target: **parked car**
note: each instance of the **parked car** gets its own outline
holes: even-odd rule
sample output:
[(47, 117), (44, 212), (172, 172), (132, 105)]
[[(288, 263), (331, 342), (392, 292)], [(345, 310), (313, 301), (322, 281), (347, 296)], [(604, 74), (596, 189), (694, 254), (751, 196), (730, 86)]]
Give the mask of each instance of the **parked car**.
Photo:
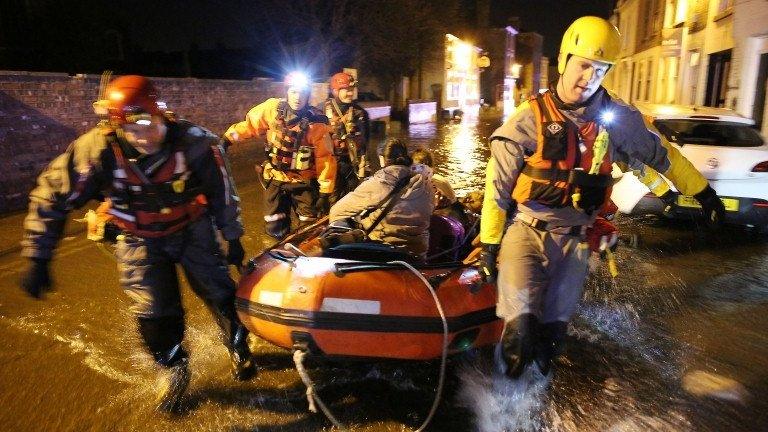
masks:
[[(635, 104), (643, 114), (652, 118), (654, 126), (673, 145), (702, 173), (719, 195), (726, 208), (726, 223), (754, 226), (768, 232), (768, 144), (754, 127), (754, 122), (728, 109), (694, 106), (647, 104)], [(615, 188), (613, 197), (620, 201), (639, 191), (643, 195), (631, 209), (619, 207), (623, 212), (634, 214), (657, 214), (672, 218), (691, 218), (701, 214), (696, 200), (689, 196), (678, 195), (675, 205), (668, 208), (630, 173), (631, 178), (622, 178)]]

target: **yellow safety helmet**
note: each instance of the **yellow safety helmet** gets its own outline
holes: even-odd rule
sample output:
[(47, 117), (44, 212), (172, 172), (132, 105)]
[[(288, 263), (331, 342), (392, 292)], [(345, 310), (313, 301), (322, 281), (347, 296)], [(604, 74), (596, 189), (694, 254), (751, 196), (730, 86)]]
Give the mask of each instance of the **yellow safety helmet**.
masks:
[(614, 25), (602, 18), (594, 16), (584, 16), (574, 21), (565, 32), (561, 44), (558, 60), (558, 70), (560, 74), (564, 73), (569, 55), (575, 55), (588, 59), (603, 62), (613, 65), (618, 58), (621, 44), (619, 32)]

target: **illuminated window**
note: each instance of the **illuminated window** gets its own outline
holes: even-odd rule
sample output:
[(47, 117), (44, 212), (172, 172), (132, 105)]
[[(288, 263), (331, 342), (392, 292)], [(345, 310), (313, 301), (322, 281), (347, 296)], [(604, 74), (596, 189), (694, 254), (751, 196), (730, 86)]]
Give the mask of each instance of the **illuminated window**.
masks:
[(653, 73), (652, 75), (653, 67), (653, 61), (649, 59), (647, 67), (647, 72), (645, 76), (646, 80), (646, 85), (644, 95), (644, 101), (650, 101), (650, 93), (652, 85), (652, 81)]
[(718, 6), (717, 13), (722, 13), (733, 7), (734, 0), (719, 0)]
[(657, 74), (659, 78), (658, 82), (658, 86), (656, 94), (656, 102), (662, 103), (666, 103), (667, 77), (665, 71), (666, 62), (664, 58), (659, 58), (659, 64)]

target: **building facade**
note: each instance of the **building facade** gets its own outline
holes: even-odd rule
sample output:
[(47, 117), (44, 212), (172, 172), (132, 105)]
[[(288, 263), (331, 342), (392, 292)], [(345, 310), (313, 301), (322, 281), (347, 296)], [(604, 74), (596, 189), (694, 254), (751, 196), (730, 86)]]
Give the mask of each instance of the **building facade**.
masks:
[(733, 7), (733, 34), (734, 44), (731, 71), (729, 83), (729, 100), (739, 113), (754, 119), (764, 136), (768, 136), (768, 110), (766, 110), (766, 81), (768, 81), (768, 0), (735, 0)]
[[(734, 0), (619, 0), (612, 19), (622, 35), (620, 58), (611, 74), (606, 79), (606, 87), (618, 94), (622, 98), (630, 102), (669, 103), (732, 108), (737, 109), (731, 76), (734, 50), (737, 42), (734, 36)], [(762, 0), (762, 7), (768, 6), (766, 0)]]

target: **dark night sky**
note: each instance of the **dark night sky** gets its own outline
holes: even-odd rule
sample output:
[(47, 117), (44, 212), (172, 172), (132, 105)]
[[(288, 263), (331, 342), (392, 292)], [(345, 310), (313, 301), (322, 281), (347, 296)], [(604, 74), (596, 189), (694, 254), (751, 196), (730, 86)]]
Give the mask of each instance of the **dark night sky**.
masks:
[[(137, 31), (135, 36), (147, 50), (178, 50), (186, 48), (193, 41), (201, 48), (211, 48), (218, 44), (231, 48), (245, 47), (257, 40), (257, 27), (264, 16), (258, 1), (230, 0), (220, 2), (197, 0), (166, 0), (161, 2), (155, 1), (141, 1), (145, 21), (135, 30), (159, 29), (151, 32)], [(491, 0), (491, 15), (492, 25), (503, 26), (507, 24), (507, 17), (519, 16), (521, 31), (533, 31), (544, 35), (544, 52), (552, 58), (556, 56), (560, 38), (568, 24), (582, 15), (595, 15), (607, 18), (615, 0)]]
[[(226, 76), (246, 76), (253, 71), (272, 74), (270, 55), (280, 48), (268, 46), (264, 35), (272, 35), (279, 40), (274, 23), (263, 6), (266, 0), (122, 0), (118, 2), (99, 0), (29, 0), (23, 3), (12, 0), (0, 0), (0, 47), (7, 45), (13, 49), (0, 52), (0, 68), (28, 67), (32, 70), (43, 70), (77, 72), (95, 72), (109, 66), (121, 70), (121, 65), (110, 66), (108, 47), (98, 45), (110, 21), (125, 37), (124, 42), (134, 55), (142, 52), (181, 53), (192, 49), (225, 52), (217, 48), (240, 50), (243, 54), (238, 58), (236, 53), (218, 58), (222, 65), (207, 72), (196, 69), (191, 74), (213, 77), (220, 73)], [(555, 60), (560, 38), (568, 24), (578, 17), (589, 14), (607, 17), (615, 0), (460, 0), (468, 26), (475, 20), (478, 4), (490, 4), (491, 25), (497, 27), (507, 26), (509, 17), (519, 17), (519, 30), (536, 32), (544, 35), (544, 54)], [(22, 16), (26, 7), (47, 14), (43, 30), (36, 19)], [(177, 66), (174, 70), (148, 68), (145, 72), (163, 75), (185, 73)], [(157, 64), (165, 64), (161, 56), (150, 57)], [(202, 59), (199, 63), (217, 65), (216, 61)], [(67, 57), (72, 51), (81, 55)], [(29, 51), (32, 45), (39, 51)], [(137, 63), (127, 63), (127, 69)], [(96, 41), (89, 45), (84, 40)]]
[(534, 31), (544, 36), (544, 53), (549, 57), (551, 62), (556, 58), (561, 37), (568, 25), (577, 18), (586, 15), (594, 15), (606, 18), (610, 15), (614, 2), (613, 0), (493, 0), (491, 18), (494, 25), (501, 26), (505, 24), (508, 17), (520, 16), (520, 31)]

